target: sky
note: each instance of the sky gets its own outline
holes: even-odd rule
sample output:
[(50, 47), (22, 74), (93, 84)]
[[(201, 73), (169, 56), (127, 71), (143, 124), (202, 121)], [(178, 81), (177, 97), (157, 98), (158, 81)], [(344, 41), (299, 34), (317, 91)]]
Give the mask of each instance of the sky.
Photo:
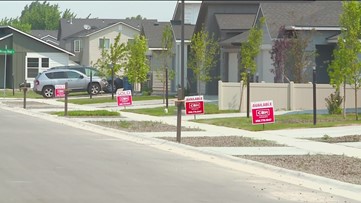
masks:
[[(119, 19), (123, 19), (127, 17), (131, 17), (139, 15), (148, 19), (156, 19), (159, 21), (168, 21), (172, 19), (175, 8), (177, 2), (176, 0), (170, 1), (138, 1), (134, 0), (130, 1), (121, 1), (116, 1), (48, 1), (51, 5), (58, 4), (60, 12), (62, 12), (68, 9), (75, 13), (77, 18), (85, 18), (90, 15), (90, 18), (100, 18)], [(26, 5), (30, 5), (32, 1), (0, 1), (0, 8), (2, 8), (0, 14), (0, 19), (6, 18), (13, 18), (20, 17), (22, 11)]]

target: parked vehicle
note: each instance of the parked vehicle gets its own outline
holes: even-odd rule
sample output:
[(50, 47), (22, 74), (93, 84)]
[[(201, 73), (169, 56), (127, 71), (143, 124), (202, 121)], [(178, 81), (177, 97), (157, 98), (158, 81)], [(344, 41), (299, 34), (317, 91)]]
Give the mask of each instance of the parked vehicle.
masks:
[(90, 94), (97, 94), (104, 89), (107, 84), (107, 81), (97, 76), (92, 76), (92, 83), (90, 83), (90, 77), (76, 70), (68, 69), (59, 69), (50, 69), (41, 73), (35, 78), (33, 90), (37, 93), (42, 95), (46, 98), (51, 98), (55, 96), (55, 85), (63, 85), (68, 81), (68, 87), (72, 92), (79, 91), (86, 91)]
[(112, 88), (114, 93), (118, 90), (117, 89), (123, 88), (123, 80), (121, 78), (117, 77), (115, 78), (114, 79), (114, 87), (112, 87), (112, 79), (110, 78), (107, 79), (107, 85), (105, 89), (103, 90), (107, 93), (111, 93), (112, 92)]
[(50, 68), (51, 69), (69, 69), (76, 70), (88, 76), (89, 78), (91, 74), (91, 72), (93, 76), (98, 76), (99, 78), (101, 74), (100, 73), (97, 69), (92, 67), (88, 66), (72, 65), (74, 66), (58, 66)]

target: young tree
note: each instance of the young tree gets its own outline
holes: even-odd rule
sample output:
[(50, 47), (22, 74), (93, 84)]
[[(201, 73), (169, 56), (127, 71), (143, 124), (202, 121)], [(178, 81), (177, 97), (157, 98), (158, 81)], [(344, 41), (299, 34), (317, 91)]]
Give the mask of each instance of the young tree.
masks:
[[(357, 99), (357, 92), (361, 85), (361, 62), (359, 56), (360, 51), (361, 53), (361, 43), (359, 40), (361, 36), (361, 6), (360, 2), (356, 1), (347, 1), (343, 3), (343, 12), (340, 17), (341, 34), (338, 40), (338, 46), (334, 53), (334, 59), (331, 63), (328, 70), (332, 85), (338, 89), (341, 83), (345, 83), (349, 84), (354, 87), (355, 101), (355, 112), (356, 120), (358, 120)], [(345, 97), (344, 102), (345, 104)]]
[(288, 77), (296, 83), (309, 82), (311, 76), (307, 70), (308, 69), (310, 70), (313, 63), (316, 55), (316, 51), (307, 51), (307, 48), (310, 43), (315, 32), (314, 29), (310, 31), (292, 31), (289, 40), (289, 45), (287, 49), (286, 48), (287, 52), (286, 67), (290, 68), (285, 70), (288, 75)]
[(114, 40), (114, 43), (110, 45), (110, 49), (106, 49), (103, 45), (101, 56), (96, 62), (94, 66), (98, 67), (99, 71), (103, 74), (109, 77), (112, 73), (112, 70), (109, 65), (113, 65), (114, 71), (116, 73), (120, 71), (124, 67), (128, 56), (127, 55), (127, 47), (125, 43), (121, 43), (120, 41), (121, 37), (121, 34), (119, 33)]
[(138, 83), (142, 83), (146, 81), (147, 79), (147, 75), (150, 70), (148, 59), (146, 58), (147, 44), (146, 38), (143, 36), (136, 36), (132, 42), (128, 43), (129, 56), (127, 64), (125, 68), (125, 74), (128, 78), (129, 81), (134, 84)]
[(272, 48), (270, 52), (273, 63), (274, 69), (271, 69), (271, 72), (275, 74), (274, 82), (279, 83), (284, 83), (285, 79), (286, 79), (289, 83), (290, 81), (286, 74), (286, 66), (285, 68), (287, 57), (287, 51), (290, 47), (290, 43), (286, 34), (285, 26), (281, 26), (279, 29), (279, 37), (281, 38), (276, 39), (273, 43)]
[(208, 32), (204, 30), (203, 26), (202, 30), (194, 34), (191, 39), (190, 50), (190, 55), (188, 63), (188, 67), (192, 69), (197, 81), (198, 86), (197, 90), (198, 94), (201, 94), (201, 82), (206, 82), (211, 80), (210, 72), (211, 68), (215, 66), (218, 58), (216, 57), (219, 53), (219, 46), (214, 36), (210, 36)]
[(241, 71), (241, 80), (246, 81), (248, 72), (252, 75), (256, 72), (256, 63), (255, 59), (259, 53), (263, 37), (263, 33), (262, 26), (263, 26), (265, 22), (265, 18), (264, 17), (260, 18), (260, 19), (258, 24), (250, 29), (248, 38), (246, 42), (242, 43), (240, 52), (241, 58), (241, 62), (240, 60), (241, 66), (240, 65)]
[[(162, 64), (156, 71), (157, 78), (162, 82), (163, 86), (163, 102), (164, 104), (165, 94), (165, 88), (167, 80), (172, 80), (174, 77), (174, 71), (171, 69), (169, 69), (169, 65), (171, 64), (171, 60), (173, 56), (173, 50), (174, 42), (173, 33), (172, 29), (170, 25), (168, 25), (164, 27), (162, 35), (162, 48), (164, 49), (158, 56), (160, 59)], [(168, 73), (168, 78), (166, 77), (166, 73)]]
[[(250, 29), (249, 34), (247, 41), (241, 44), (241, 48), (240, 52), (241, 58), (240, 64), (241, 72), (241, 81), (246, 81), (248, 80), (248, 74), (253, 75), (256, 71), (256, 63), (255, 59), (259, 53), (263, 37), (263, 28), (262, 28), (265, 22), (265, 18), (261, 17), (258, 24)], [(243, 82), (243, 84), (241, 87), (240, 101), (240, 105), (239, 109), (241, 110), (242, 99), (243, 91), (245, 85), (249, 83)]]
[(327, 69), (330, 79), (330, 83), (335, 89), (337, 93), (338, 91), (339, 93), (341, 84), (345, 85), (344, 86), (343, 99), (343, 117), (346, 118), (346, 108), (345, 104), (346, 98), (346, 82), (347, 72), (346, 67), (349, 67), (352, 62), (352, 61), (348, 60), (353, 57), (348, 55), (350, 54), (350, 53), (348, 49), (346, 49), (346, 45), (344, 40), (342, 39), (344, 38), (339, 37), (338, 40), (337, 48), (333, 50), (333, 56), (334, 58), (329, 65), (328, 69)]

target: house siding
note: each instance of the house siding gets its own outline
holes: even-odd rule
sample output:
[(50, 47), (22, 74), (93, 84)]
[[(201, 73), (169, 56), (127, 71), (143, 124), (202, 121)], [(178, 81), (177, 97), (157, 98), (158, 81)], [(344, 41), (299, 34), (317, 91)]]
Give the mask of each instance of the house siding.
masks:
[(89, 36), (89, 48), (87, 49), (88, 53), (88, 58), (86, 55), (84, 58), (83, 65), (91, 65), (89, 64), (94, 63), (98, 60), (97, 59), (101, 57), (101, 50), (99, 47), (99, 39), (104, 38), (102, 37), (109, 38), (110, 40), (110, 44), (113, 44), (115, 39), (117, 35), (118, 35), (120, 31), (121, 33), (120, 43), (125, 43), (125, 45), (128, 41), (128, 39), (134, 39), (135, 35), (141, 34), (140, 33), (140, 32), (127, 26), (123, 25), (121, 30), (117, 29), (120, 27), (117, 25), (107, 29)]
[[(15, 88), (26, 79), (26, 58), (28, 53), (36, 53), (41, 54), (46, 52), (49, 57), (49, 63), (58, 61), (58, 57), (60, 56), (64, 59), (62, 60), (66, 65), (68, 61), (68, 54), (60, 51), (57, 49), (34, 39), (30, 37), (19, 32), (13, 30), (9, 28), (1, 29), (1, 32), (9, 33), (7, 34), (13, 33), (13, 36), (3, 40), (0, 43), (0, 47), (5, 47), (6, 44), (9, 49), (15, 49), (15, 55), (9, 55), (7, 58), (6, 83), (6, 88), (12, 88), (14, 83)], [(4, 81), (2, 76), (0, 79), (0, 87), (4, 88)], [(4, 65), (4, 57), (0, 57), (0, 63)], [(4, 69), (0, 67), (0, 74), (3, 76), (4, 74)], [(14, 75), (14, 80), (12, 79)]]
[[(221, 41), (225, 39), (221, 38), (226, 36), (222, 35), (216, 22), (215, 14), (220, 13), (234, 14), (245, 13), (254, 13), (256, 14), (259, 8), (258, 4), (246, 4), (240, 5), (236, 3), (234, 4), (227, 4), (221, 5), (217, 4), (213, 5), (210, 2), (207, 8), (207, 13), (204, 20), (204, 25), (206, 29), (209, 33), (214, 34), (215, 38)], [(213, 79), (207, 83), (206, 88), (206, 94), (213, 95), (218, 95), (218, 81), (222, 75), (220, 55), (215, 57), (219, 58), (216, 65), (212, 68), (210, 72)], [(234, 60), (230, 65), (235, 64)], [(236, 72), (230, 69), (227, 71)], [(225, 48), (225, 52), (227, 52), (226, 50)]]

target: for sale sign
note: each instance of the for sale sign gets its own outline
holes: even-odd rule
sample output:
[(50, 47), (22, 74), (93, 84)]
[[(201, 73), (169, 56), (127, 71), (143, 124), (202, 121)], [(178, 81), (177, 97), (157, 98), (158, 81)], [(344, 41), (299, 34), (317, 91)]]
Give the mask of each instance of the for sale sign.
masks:
[(253, 102), (251, 103), (252, 113), (252, 124), (260, 124), (273, 123), (275, 122), (274, 113), (273, 101), (271, 100), (267, 101), (263, 101)]
[(127, 106), (132, 105), (132, 97), (131, 90), (121, 91), (122, 90), (117, 90), (116, 94), (117, 102), (118, 106)]
[(55, 85), (55, 97), (65, 97), (65, 85)]
[(186, 115), (204, 114), (204, 106), (203, 95), (199, 95), (201, 96), (187, 96), (184, 98), (185, 104)]

